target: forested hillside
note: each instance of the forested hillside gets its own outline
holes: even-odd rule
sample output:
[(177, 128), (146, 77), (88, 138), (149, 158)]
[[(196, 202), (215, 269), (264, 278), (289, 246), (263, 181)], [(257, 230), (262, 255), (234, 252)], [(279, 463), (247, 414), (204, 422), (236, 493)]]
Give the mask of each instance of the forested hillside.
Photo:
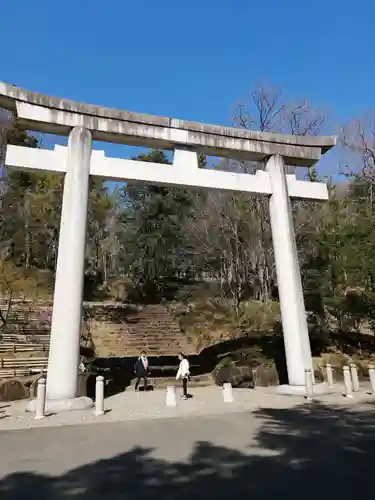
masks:
[[(278, 298), (267, 199), (213, 191), (199, 191), (151, 186), (125, 185), (115, 187), (92, 178), (88, 221), (85, 299), (130, 301), (165, 300), (186, 327), (201, 316), (210, 328), (224, 324), (224, 337), (272, 327), (278, 316)], [(375, 122), (354, 120), (342, 129), (339, 147), (348, 153), (343, 170), (347, 175), (339, 184), (329, 183), (330, 201), (324, 204), (293, 202), (294, 220), (306, 302), (312, 328), (321, 333), (332, 328), (372, 333), (375, 307), (375, 196)], [(56, 263), (62, 194), (62, 178), (56, 175), (32, 174), (9, 170), (2, 170), (0, 225), (1, 264), (0, 275), (2, 295), (51, 296)], [(286, 102), (278, 90), (261, 89), (252, 93), (248, 103), (236, 105), (233, 121), (235, 126), (266, 131), (278, 131), (303, 135), (325, 133), (328, 126), (327, 117), (304, 101), (293, 103)], [(7, 128), (7, 143), (39, 147), (39, 140), (3, 119), (3, 129)], [(216, 168), (248, 172), (263, 168), (263, 164), (253, 164), (218, 161)], [(168, 163), (169, 156), (160, 151), (151, 151), (139, 156), (139, 160)], [(318, 178), (318, 171), (314, 168), (301, 173), (312, 180)], [(211, 160), (201, 157), (201, 167), (212, 168)]]

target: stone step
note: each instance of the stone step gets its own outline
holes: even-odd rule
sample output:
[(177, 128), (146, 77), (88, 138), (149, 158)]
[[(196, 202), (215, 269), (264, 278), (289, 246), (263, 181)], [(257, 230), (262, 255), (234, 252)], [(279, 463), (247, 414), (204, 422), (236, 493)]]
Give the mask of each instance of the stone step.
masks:
[(139, 340), (130, 340), (125, 343), (132, 346), (133, 346), (145, 344), (152, 345), (161, 346), (165, 346), (172, 345), (177, 346), (186, 344), (186, 342), (182, 341), (172, 340), (168, 342), (169, 341), (159, 341), (155, 339), (154, 340), (146, 339), (141, 339)]
[(143, 341), (145, 342), (138, 342), (134, 343), (128, 342), (112, 342), (106, 339), (101, 342), (94, 342), (96, 348), (103, 347), (113, 346), (114, 349), (126, 348), (127, 347), (133, 349), (142, 348), (146, 346), (153, 348), (159, 348), (163, 349), (170, 348), (179, 349), (185, 346), (189, 348), (190, 344), (183, 342), (179, 343), (151, 342)]
[(182, 335), (182, 334), (181, 330), (172, 330), (169, 328), (162, 328), (164, 329), (150, 327), (150, 326), (142, 326), (138, 328), (134, 328), (129, 332), (122, 332), (126, 335), (142, 335), (146, 334), (153, 335)]
[(177, 338), (182, 339), (186, 339), (186, 336), (180, 332), (176, 332), (175, 334), (168, 332), (169, 333), (161, 332), (152, 332), (145, 330), (146, 331), (129, 334), (120, 334), (117, 332), (113, 334), (116, 335), (120, 338), (123, 338), (135, 340), (144, 338), (157, 339), (159, 340), (164, 338), (169, 339), (175, 339)]
[(179, 339), (175, 339), (171, 338), (169, 339), (145, 338), (133, 339), (129, 339), (117, 338), (113, 337), (111, 338), (100, 338), (96, 339), (98, 344), (107, 343), (107, 344), (112, 343), (121, 343), (131, 345), (136, 345), (145, 343), (161, 345), (172, 345), (189, 344), (185, 338)]
[(181, 349), (185, 347), (188, 349), (189, 345), (184, 343), (178, 344), (177, 343), (171, 344), (153, 343), (141, 342), (143, 343), (130, 344), (132, 343), (124, 344), (111, 344), (113, 343), (103, 345), (107, 347), (111, 345), (115, 348), (124, 348), (135, 349), (135, 350), (144, 348), (152, 350), (153, 349), (162, 350), (171, 349), (176, 351), (181, 351)]
[[(125, 349), (121, 351), (104, 350), (101, 352), (99, 357), (108, 358), (135, 358), (139, 356), (140, 350), (125, 350)], [(149, 351), (148, 354), (151, 357), (156, 357), (154, 358), (163, 357), (173, 357), (177, 358), (179, 351), (165, 350), (161, 351)], [(187, 355), (194, 355), (196, 352), (187, 352)]]
[(120, 332), (125, 335), (132, 336), (142, 335), (146, 334), (158, 336), (180, 336), (184, 334), (179, 330), (172, 331), (169, 329), (153, 329), (146, 325), (146, 326), (143, 327), (136, 330), (135, 329), (130, 332)]
[(145, 346), (129, 347), (125, 347), (122, 349), (117, 349), (107, 345), (106, 350), (109, 351), (119, 351), (128, 352), (133, 351), (138, 357), (143, 349), (151, 357), (154, 353), (158, 353), (159, 355), (163, 355), (167, 353), (171, 353), (177, 356), (181, 352), (189, 354), (193, 353), (187, 347), (183, 352), (182, 347), (178, 346), (177, 348), (169, 347), (161, 348), (158, 346), (151, 346), (143, 345)]
[(154, 319), (150, 318), (149, 320), (139, 320), (135, 322), (128, 322), (129, 325), (133, 328), (138, 328), (136, 327), (140, 325), (142, 326), (149, 325), (153, 325), (157, 328), (164, 328), (166, 327), (174, 329), (178, 329), (178, 328), (174, 322), (170, 320), (160, 321), (154, 318)]
[(138, 342), (147, 341), (147, 340), (151, 342), (155, 341), (158, 342), (168, 342), (170, 341), (185, 342), (187, 341), (185, 336), (175, 336), (177, 337), (171, 336), (162, 336), (164, 335), (156, 336), (149, 336), (145, 335), (147, 336), (131, 337), (133, 336), (125, 337), (117, 337), (122, 340), (126, 340), (128, 342)]
[(125, 345), (134, 346), (147, 344), (148, 345), (152, 345), (164, 347), (169, 346), (174, 346), (189, 345), (186, 341), (180, 340), (182, 341), (161, 341), (153, 340), (144, 339), (140, 340), (123, 342), (125, 341), (113, 342), (107, 340), (107, 345), (112, 344), (121, 345)]
[(174, 321), (174, 319), (168, 312), (164, 311), (157, 311), (151, 312), (147, 311), (147, 312), (144, 311), (137, 314), (127, 315), (128, 318), (132, 320), (137, 321), (144, 319), (151, 319), (151, 320), (155, 318), (159, 321), (166, 320), (169, 322)]
[(131, 322), (137, 323), (141, 321), (152, 321), (156, 319), (156, 321), (161, 322), (167, 322), (171, 324), (175, 323), (174, 318), (167, 313), (154, 312), (146, 314), (147, 313), (141, 313), (137, 316), (135, 316), (131, 317)]
[(166, 348), (161, 349), (159, 348), (149, 349), (144, 346), (140, 346), (136, 348), (127, 347), (121, 348), (109, 346), (103, 346), (102, 348), (97, 350), (97, 357), (104, 357), (108, 356), (115, 357), (138, 357), (141, 350), (145, 349), (149, 356), (173, 356), (177, 357), (181, 351), (188, 355), (194, 355), (197, 353), (194, 349), (187, 347), (185, 349), (177, 348), (178, 349)]
[(161, 316), (157, 314), (152, 314), (152, 315), (145, 317), (147, 316), (141, 316), (128, 320), (129, 324), (136, 325), (138, 324), (147, 322), (159, 324), (164, 324), (175, 325), (177, 324), (173, 319), (171, 316)]
[(131, 336), (133, 335), (125, 336), (118, 336), (119, 339), (123, 339), (127, 341), (140, 341), (147, 340), (153, 341), (155, 340), (159, 342), (164, 340), (166, 341), (175, 340), (182, 341), (186, 341), (186, 336), (182, 335), (165, 335), (162, 334), (158, 335), (147, 335)]
[[(163, 351), (172, 351), (178, 353), (184, 348), (188, 348), (188, 345), (158, 345), (156, 344), (152, 345), (145, 343), (143, 344), (134, 345), (118, 346), (113, 346), (113, 350), (118, 349), (122, 349), (133, 350), (139, 353), (142, 350), (146, 350), (147, 352), (156, 351), (162, 352)], [(111, 345), (103, 346), (108, 348), (112, 346)]]
[(148, 322), (157, 324), (158, 325), (165, 325), (163, 324), (175, 325), (177, 324), (171, 316), (165, 315), (162, 316), (156, 313), (157, 314), (151, 314), (148, 316), (144, 316), (146, 315), (136, 317), (131, 319), (129, 317), (129, 324), (136, 325), (142, 323)]
[(158, 335), (152, 334), (148, 335), (148, 334), (141, 334), (139, 335), (117, 335), (118, 338), (126, 339), (128, 341), (141, 341), (146, 339), (153, 340), (161, 341), (164, 339), (168, 341), (169, 340), (185, 340), (187, 336), (183, 335), (166, 335), (162, 334)]

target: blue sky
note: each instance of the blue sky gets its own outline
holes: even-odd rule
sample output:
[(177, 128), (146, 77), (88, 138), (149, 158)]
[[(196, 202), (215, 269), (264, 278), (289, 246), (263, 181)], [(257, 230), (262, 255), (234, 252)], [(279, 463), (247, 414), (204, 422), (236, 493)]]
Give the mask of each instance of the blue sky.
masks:
[[(374, 82), (375, 78), (373, 22), (375, 15), (375, 0), (265, 0), (258, 2), (247, 0), (192, 0), (185, 2), (166, 0), (139, 0), (135, 2), (127, 0), (66, 0), (59, 2), (43, 0), (0, 0), (1, 31), (0, 79), (28, 89), (72, 99), (136, 111), (219, 124), (230, 124), (232, 104), (259, 82), (282, 86), (287, 97), (307, 97), (312, 103), (331, 110), (336, 124), (375, 108)], [(331, 155), (323, 164), (332, 171), (338, 155)], [(107, 148), (109, 154), (120, 154), (119, 145)]]

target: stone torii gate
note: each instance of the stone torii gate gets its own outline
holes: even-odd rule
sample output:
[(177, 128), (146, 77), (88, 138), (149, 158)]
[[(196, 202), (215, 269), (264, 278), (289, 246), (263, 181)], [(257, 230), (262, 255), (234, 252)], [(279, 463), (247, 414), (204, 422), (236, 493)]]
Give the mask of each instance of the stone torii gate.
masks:
[[(305, 390), (305, 369), (312, 369), (311, 352), (292, 217), (290, 198), (317, 200), (328, 200), (326, 184), (297, 180), (294, 175), (285, 175), (285, 164), (295, 166), (310, 166), (316, 163), (324, 153), (336, 144), (336, 137), (298, 136), (258, 132), (135, 113), (79, 103), (31, 92), (0, 82), (0, 106), (12, 112), (21, 126), (28, 130), (69, 136), (68, 147), (56, 146), (54, 150), (34, 149), (8, 145), (6, 153), (6, 166), (25, 170), (54, 172), (65, 174), (53, 308), (47, 379), (47, 406), (50, 411), (85, 408), (93, 404), (88, 398), (77, 398), (77, 388), (86, 234), (87, 210), (90, 175), (118, 181), (136, 181), (170, 186), (197, 187), (243, 192), (269, 197), (270, 218), (274, 248), (289, 385), (277, 388), (280, 392), (304, 394)], [(174, 152), (172, 166), (106, 157), (103, 151), (92, 151), (92, 140), (167, 149)], [(265, 161), (266, 169), (255, 174), (243, 174), (198, 168), (198, 153), (250, 161)], [(315, 390), (323, 389), (316, 385)]]

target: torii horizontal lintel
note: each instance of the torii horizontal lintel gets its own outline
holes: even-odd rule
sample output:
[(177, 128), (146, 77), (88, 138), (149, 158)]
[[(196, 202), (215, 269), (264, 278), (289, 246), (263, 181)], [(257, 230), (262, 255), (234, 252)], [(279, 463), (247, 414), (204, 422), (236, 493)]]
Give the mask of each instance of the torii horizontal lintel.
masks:
[(74, 127), (81, 126), (90, 130), (93, 140), (171, 150), (184, 146), (192, 148), (197, 152), (211, 156), (240, 159), (248, 161), (264, 161), (270, 156), (278, 154), (282, 156), (286, 164), (296, 166), (310, 166), (316, 163), (324, 153), (336, 144), (336, 136), (309, 136), (264, 132), (201, 123), (159, 116), (155, 116), (72, 101), (25, 90), (0, 81), (0, 105), (14, 114), (20, 126), (28, 130), (68, 136)]

